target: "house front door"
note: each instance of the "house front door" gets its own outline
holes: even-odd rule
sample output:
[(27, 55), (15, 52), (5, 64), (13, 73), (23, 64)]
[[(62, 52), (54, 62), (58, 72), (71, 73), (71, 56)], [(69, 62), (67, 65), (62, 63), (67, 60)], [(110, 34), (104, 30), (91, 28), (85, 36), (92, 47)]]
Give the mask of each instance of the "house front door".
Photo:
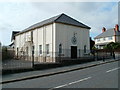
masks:
[(77, 57), (77, 46), (71, 46), (71, 57), (72, 59), (76, 59)]

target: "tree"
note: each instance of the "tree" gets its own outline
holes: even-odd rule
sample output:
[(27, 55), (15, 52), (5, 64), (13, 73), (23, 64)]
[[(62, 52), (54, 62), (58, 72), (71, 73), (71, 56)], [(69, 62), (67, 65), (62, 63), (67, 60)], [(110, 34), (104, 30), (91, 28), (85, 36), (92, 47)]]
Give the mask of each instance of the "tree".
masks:
[(92, 40), (90, 36), (90, 49), (91, 51), (94, 47), (95, 43), (96, 42)]
[(115, 50), (116, 49), (120, 49), (120, 43), (116, 42), (112, 42), (108, 43), (108, 44), (104, 46), (104, 49)]

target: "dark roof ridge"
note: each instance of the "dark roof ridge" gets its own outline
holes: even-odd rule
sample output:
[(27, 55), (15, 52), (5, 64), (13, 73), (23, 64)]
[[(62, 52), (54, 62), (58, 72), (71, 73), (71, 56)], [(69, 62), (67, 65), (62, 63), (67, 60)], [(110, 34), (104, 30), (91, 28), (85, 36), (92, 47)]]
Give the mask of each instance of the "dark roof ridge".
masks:
[(55, 20), (53, 21), (56, 22), (62, 15), (66, 15), (63, 13), (59, 15), (56, 16), (60, 16)]
[(56, 22), (66, 24), (77, 26), (84, 28), (91, 29), (90, 27), (84, 24), (69, 16), (63, 13), (55, 16), (42, 21), (32, 25), (25, 29), (20, 32), (21, 33), (15, 34), (17, 35), (28, 31), (32, 30), (36, 28), (38, 28), (45, 25)]
[[(65, 16), (78, 23), (81, 24), (81, 27), (89, 29), (92, 29), (90, 27), (84, 24), (70, 16), (67, 15), (63, 13), (55, 20), (55, 22), (59, 22), (60, 17), (62, 17), (64, 15)], [(65, 23), (65, 22), (64, 21), (64, 23)], [(70, 23), (69, 22), (69, 24), (70, 24)], [(72, 25), (72, 24), (71, 23), (71, 25)], [(83, 25), (83, 26), (82, 27), (82, 25)]]

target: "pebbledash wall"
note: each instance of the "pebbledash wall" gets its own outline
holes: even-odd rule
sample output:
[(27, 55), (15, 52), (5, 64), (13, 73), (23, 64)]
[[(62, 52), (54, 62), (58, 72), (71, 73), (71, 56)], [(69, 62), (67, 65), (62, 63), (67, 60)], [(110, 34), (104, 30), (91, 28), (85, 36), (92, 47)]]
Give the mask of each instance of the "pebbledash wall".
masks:
[[(60, 59), (58, 58), (67, 58), (65, 59), (72, 58), (76, 58), (81, 57), (86, 53), (89, 53), (90, 51), (90, 46), (89, 33), (89, 29), (84, 28), (77, 26), (60, 23), (53, 22), (53, 23), (46, 25), (43, 26), (32, 30), (27, 31), (23, 33), (17, 34), (15, 37), (15, 54), (17, 58), (22, 58), (22, 56), (25, 60), (29, 60), (32, 61), (32, 52), (34, 56), (34, 61), (45, 62), (59, 62)], [(76, 56), (72, 55), (72, 51), (71, 50), (72, 46), (77, 48), (77, 50), (76, 52), (73, 48), (73, 55), (75, 51), (77, 54)], [(83, 52), (79, 50), (85, 50), (87, 51)]]

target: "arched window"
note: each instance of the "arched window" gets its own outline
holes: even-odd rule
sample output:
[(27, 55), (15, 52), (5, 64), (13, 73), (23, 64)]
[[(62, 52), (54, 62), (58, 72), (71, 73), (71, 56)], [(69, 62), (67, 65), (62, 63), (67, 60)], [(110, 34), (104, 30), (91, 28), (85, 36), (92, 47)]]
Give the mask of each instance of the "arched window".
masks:
[(42, 54), (42, 45), (39, 45), (39, 54)]
[(84, 45), (84, 53), (86, 53), (86, 45)]
[(46, 53), (49, 54), (49, 44), (46, 44)]
[(59, 54), (63, 53), (62, 52), (62, 44), (59, 44)]

